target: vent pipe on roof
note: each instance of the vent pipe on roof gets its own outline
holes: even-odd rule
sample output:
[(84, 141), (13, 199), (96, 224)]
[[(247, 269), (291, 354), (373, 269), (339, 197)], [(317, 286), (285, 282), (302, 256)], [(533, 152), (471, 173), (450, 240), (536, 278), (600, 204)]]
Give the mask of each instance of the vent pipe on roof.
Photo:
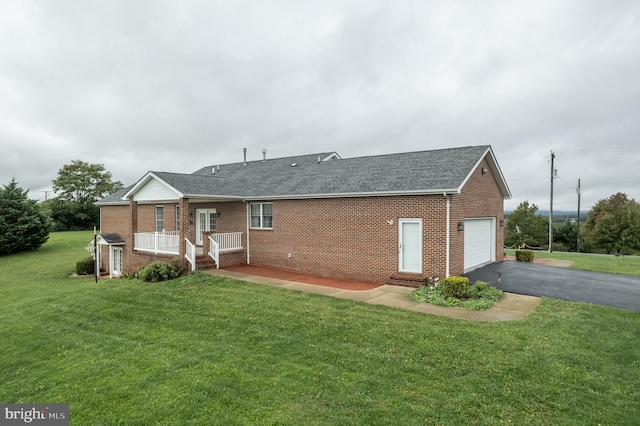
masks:
[(316, 162), (320, 163), (321, 162), (321, 158), (322, 157), (318, 156), (318, 161)]
[(263, 162), (266, 162), (266, 154), (267, 150), (266, 149), (262, 149), (263, 157)]
[(214, 174), (215, 174), (216, 168), (215, 170), (215, 166), (214, 165), (211, 169), (211, 173)]
[(246, 156), (247, 148), (243, 148), (243, 155), (244, 153), (243, 161), (243, 165), (246, 165)]

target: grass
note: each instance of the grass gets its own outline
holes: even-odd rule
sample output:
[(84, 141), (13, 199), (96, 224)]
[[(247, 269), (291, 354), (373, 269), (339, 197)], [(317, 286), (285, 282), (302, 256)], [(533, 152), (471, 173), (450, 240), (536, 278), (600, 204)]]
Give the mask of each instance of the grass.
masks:
[(265, 286), (200, 274), (164, 283), (143, 283), (137, 280), (102, 280), (96, 285), (91, 278), (69, 278), (76, 261), (87, 255), (83, 248), (92, 233), (55, 233), (40, 251), (0, 258), (0, 339), (2, 346), (0, 353), (0, 403), (69, 403), (72, 425), (275, 424), (295, 425), (418, 424), (567, 424), (636, 424), (640, 414), (640, 312), (546, 299), (526, 320), (500, 323), (476, 323)]
[[(556, 252), (550, 253), (543, 251), (534, 251), (535, 258), (546, 258), (573, 261), (571, 268), (597, 272), (617, 274), (640, 275), (640, 257), (636, 256), (624, 256), (602, 255), (570, 253), (560, 253)], [(515, 250), (511, 249), (504, 249), (507, 255), (515, 255)]]

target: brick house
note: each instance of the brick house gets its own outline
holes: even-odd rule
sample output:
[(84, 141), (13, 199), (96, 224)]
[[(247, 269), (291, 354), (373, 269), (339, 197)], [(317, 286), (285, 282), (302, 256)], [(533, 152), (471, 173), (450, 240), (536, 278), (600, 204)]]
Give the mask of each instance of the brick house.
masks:
[(511, 195), (490, 145), (342, 159), (336, 152), (272, 159), (267, 159), (264, 150), (262, 160), (204, 167), (190, 174), (182, 174), (150, 171), (135, 184), (98, 202), (101, 209), (100, 262), (102, 270), (116, 276), (156, 260), (180, 259), (186, 267), (192, 269), (249, 263), (331, 277), (379, 283), (463, 274), (475, 267), (503, 259), (503, 202)]

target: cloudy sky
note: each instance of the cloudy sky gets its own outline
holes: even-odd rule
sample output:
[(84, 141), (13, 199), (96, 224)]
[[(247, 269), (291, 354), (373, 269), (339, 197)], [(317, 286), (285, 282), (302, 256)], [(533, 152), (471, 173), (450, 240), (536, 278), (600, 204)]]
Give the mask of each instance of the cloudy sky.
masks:
[(43, 199), (59, 169), (75, 159), (104, 164), (116, 180), (132, 185), (149, 169), (190, 173), (205, 165), (242, 161), (242, 148), (247, 147), (249, 160), (260, 160), (265, 147), (269, 158), (336, 150), (343, 158), (484, 144), (491, 144), (514, 197), (504, 204), (508, 211), (526, 199), (544, 209), (549, 207), (550, 151), (556, 152), (555, 210), (577, 209), (576, 184), (581, 177), (583, 212), (599, 200), (621, 191), (640, 201), (640, 1), (613, 1), (428, 1), (424, 0), (306, 1), (63, 1), (3, 0), (0, 18), (0, 185), (6, 185), (14, 177), (32, 198)]

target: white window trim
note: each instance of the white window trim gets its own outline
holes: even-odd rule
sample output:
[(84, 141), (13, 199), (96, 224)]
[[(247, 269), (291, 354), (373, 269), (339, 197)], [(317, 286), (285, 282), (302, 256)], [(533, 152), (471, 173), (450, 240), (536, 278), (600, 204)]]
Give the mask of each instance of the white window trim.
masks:
[(176, 231), (180, 232), (180, 205), (176, 205), (175, 208), (175, 219)]
[[(156, 232), (163, 232), (165, 228), (164, 227), (164, 206), (162, 205), (156, 205), (155, 208), (155, 228)], [(158, 210), (159, 208), (162, 209), (162, 229), (158, 229)]]
[[(256, 205), (260, 206), (260, 216), (259, 214), (260, 221), (260, 225), (258, 226), (253, 226), (252, 224), (252, 220), (251, 220), (253, 216), (251, 210), (251, 206), (249, 209), (249, 214), (250, 216), (249, 221), (250, 225), (250, 229), (261, 229), (272, 230), (273, 228), (273, 203), (269, 202), (264, 202), (266, 203), (251, 203), (250, 206)], [(271, 214), (272, 222), (272, 226), (270, 227), (265, 227), (263, 223), (264, 214), (263, 211), (263, 206), (265, 205), (268, 204), (272, 206), (272, 216)]]

